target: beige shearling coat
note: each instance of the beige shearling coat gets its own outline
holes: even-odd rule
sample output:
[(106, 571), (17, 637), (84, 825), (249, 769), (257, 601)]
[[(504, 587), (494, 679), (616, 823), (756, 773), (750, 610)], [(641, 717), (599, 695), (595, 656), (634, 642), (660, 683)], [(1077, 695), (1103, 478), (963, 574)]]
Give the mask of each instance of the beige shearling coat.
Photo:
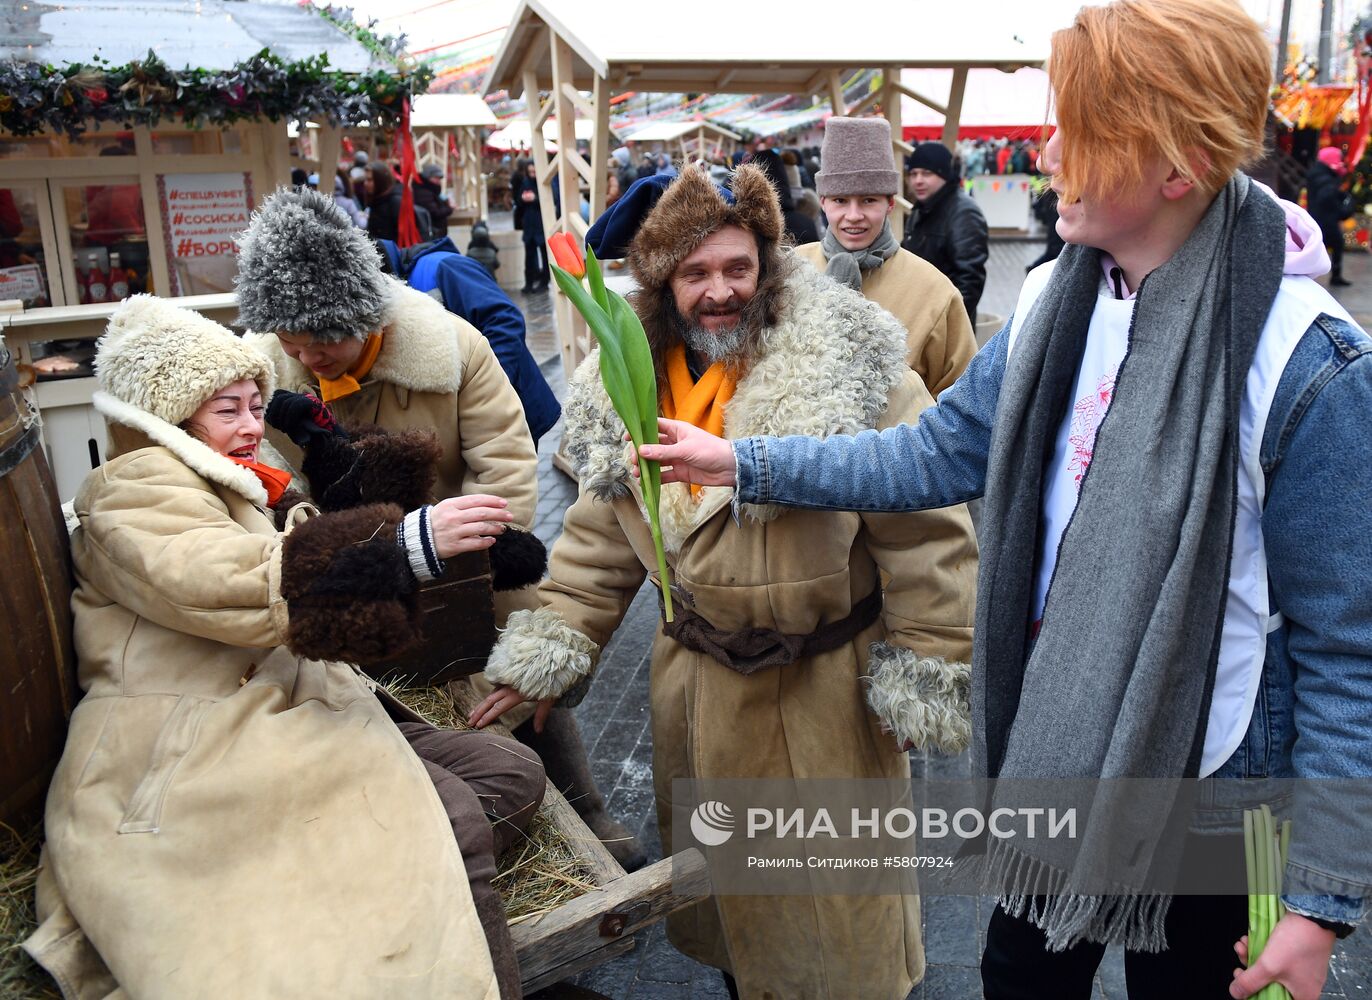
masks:
[[(908, 760), (864, 699), (870, 657), (969, 661), (977, 555), (965, 507), (894, 516), (745, 507), (740, 524), (731, 517), (732, 488), (708, 487), (697, 504), (683, 484), (668, 484), (660, 508), (673, 581), (692, 595), (698, 613), (723, 630), (763, 627), (800, 635), (842, 618), (890, 574), (878, 621), (836, 651), (745, 676), (664, 636), (659, 628), (652, 655), (651, 684), (655, 793), (664, 850), (672, 852), (672, 781), (676, 778), (909, 778)], [(626, 470), (621, 424), (608, 403), (593, 353), (574, 376), (565, 408), (570, 456), (580, 466), (581, 490), (551, 556), (549, 578), (539, 587), (544, 609), (515, 616), (488, 663), (487, 678), (541, 696), (562, 693), (591, 669), (656, 560), (636, 480)], [(733, 972), (745, 999), (901, 1000), (924, 974), (918, 896), (877, 897), (721, 896), (668, 918), (668, 936), (679, 949), (702, 962)], [(932, 400), (905, 362), (905, 330), (877, 306), (805, 267), (788, 278), (792, 299), (788, 316), (767, 334), (764, 354), (741, 381), (726, 411), (725, 436), (794, 433), (826, 435), (912, 421)]]
[(281, 997), (499, 999), (497, 984), (451, 827), (427, 773), (363, 678), (349, 665), (299, 659), (282, 645), (290, 613), (280, 593), (282, 538), (263, 508), (266, 496), (256, 478), (169, 424), (115, 399), (96, 403), (111, 421), (111, 458), (89, 476), (74, 502), (75, 642), (83, 691), (47, 801), (45, 855), (37, 892), (40, 926), (24, 947), (57, 978), (67, 998)]
[[(937, 396), (960, 376), (977, 350), (975, 336), (961, 296), (951, 281), (929, 263), (901, 247), (894, 256), (863, 274), (862, 294), (893, 315), (907, 330), (907, 365), (920, 376), (932, 396)], [(828, 266), (820, 242), (796, 247), (796, 255), (822, 274)]]

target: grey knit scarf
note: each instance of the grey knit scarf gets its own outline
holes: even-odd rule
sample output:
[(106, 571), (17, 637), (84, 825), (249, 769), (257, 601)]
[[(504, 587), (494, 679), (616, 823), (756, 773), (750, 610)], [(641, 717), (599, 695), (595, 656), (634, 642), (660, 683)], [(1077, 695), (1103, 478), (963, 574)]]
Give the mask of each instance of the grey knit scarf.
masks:
[(900, 247), (893, 235), (888, 218), (877, 238), (868, 247), (855, 251), (850, 251), (843, 247), (835, 235), (833, 226), (829, 227), (820, 245), (827, 261), (826, 275), (860, 293), (862, 285), (862, 272), (880, 267), (883, 262), (896, 254)]
[[(1028, 627), (1039, 551), (1044, 478), (1059, 426), (1067, 410), (1101, 281), (1100, 251), (1069, 244), (1019, 333), (1002, 385), (988, 461), (975, 631), (973, 679), (974, 759), (989, 777), (1004, 779), (1172, 778), (1181, 793), (1198, 772), (1224, 614), (1236, 500), (1239, 404), (1255, 347), (1278, 288), (1284, 263), (1284, 217), (1278, 206), (1239, 174), (1222, 189), (1184, 246), (1144, 281), (1134, 309), (1128, 347), (1074, 512), (1061, 541), (1039, 634), (1031, 643)], [(1109, 893), (1086, 888), (1125, 857), (1151, 876), (1164, 875), (1179, 853), (1186, 822), (1163, 824), (1177, 803), (1122, 794), (1098, 793), (1074, 843), (992, 840), (986, 861), (991, 889), (1013, 915), (1026, 914), (1047, 933), (1049, 948), (1062, 949), (1083, 940), (1115, 942), (1136, 950), (1161, 950), (1169, 895), (1141, 890), (1137, 879), (1120, 878)]]

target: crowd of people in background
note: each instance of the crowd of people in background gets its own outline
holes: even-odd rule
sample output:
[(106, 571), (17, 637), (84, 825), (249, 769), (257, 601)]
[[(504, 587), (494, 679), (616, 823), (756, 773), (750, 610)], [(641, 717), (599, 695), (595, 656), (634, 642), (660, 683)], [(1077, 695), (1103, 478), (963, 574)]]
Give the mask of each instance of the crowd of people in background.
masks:
[[(906, 159), (902, 193), (913, 206), (898, 237), (901, 247), (932, 263), (958, 287), (970, 320), (975, 324), (989, 256), (986, 220), (966, 182), (980, 175), (1025, 174), (1038, 178), (1039, 143), (1032, 139), (1001, 139), (962, 139), (952, 151), (939, 142), (922, 142)], [(721, 149), (690, 164), (705, 171), (716, 184), (727, 187), (731, 172), (744, 162), (756, 163), (765, 173), (781, 203), (787, 239), (796, 247), (819, 242), (829, 227), (814, 180), (823, 167), (821, 146), (790, 146), (768, 136), (726, 155)], [(546, 233), (534, 160), (515, 151), (504, 154), (496, 166), (498, 200), (510, 208), (513, 228), (521, 232), (524, 255), (523, 295), (546, 293), (550, 280), (545, 243)], [(357, 150), (352, 168), (339, 168), (334, 179), (334, 199), (356, 224), (377, 239), (398, 240), (402, 186), (391, 166), (371, 162), (367, 151)], [(665, 151), (634, 151), (625, 145), (615, 149), (605, 167), (607, 209), (644, 178), (675, 178), (683, 165)], [(413, 183), (415, 223), (422, 242), (443, 238), (454, 210), (442, 190), (444, 175), (440, 165), (425, 166)], [(1038, 262), (1054, 258), (1062, 242), (1056, 239), (1054, 197), (1046, 188), (1032, 202), (1033, 215), (1043, 224), (1049, 242)], [(484, 223), (467, 249), (494, 275), (499, 256)], [(294, 183), (317, 188), (318, 177), (300, 172)], [(584, 219), (590, 221), (590, 202), (584, 194), (578, 207)], [(558, 184), (553, 184), (555, 214), (561, 212)]]
[(999, 139), (964, 139), (957, 143), (956, 154), (962, 166), (962, 175), (969, 179), (981, 175), (1038, 174), (1039, 143), (1030, 139)]
[[(964, 138), (950, 149), (937, 141), (921, 142), (905, 159), (903, 194), (911, 206), (899, 236), (900, 246), (933, 264), (957, 286), (973, 326), (985, 282), (989, 248), (987, 223), (969, 182), (981, 176), (1025, 175), (1031, 178), (1030, 215), (1046, 238), (1043, 252), (1025, 270), (1056, 258), (1064, 243), (1057, 232), (1057, 198), (1039, 169), (1040, 143), (1036, 138)], [(719, 149), (690, 163), (727, 188), (732, 171), (745, 161), (760, 166), (779, 195), (788, 240), (797, 247), (821, 241), (829, 227), (814, 180), (822, 168), (822, 148), (816, 145), (788, 145), (778, 137), (763, 137), (729, 154)], [(524, 294), (546, 293), (550, 280), (545, 244), (546, 234), (534, 161), (518, 151), (506, 152), (496, 164), (493, 200), (507, 205), (524, 249)], [(339, 167), (333, 180), (333, 198), (351, 220), (378, 240), (398, 241), (403, 187), (392, 165), (373, 162), (365, 150), (356, 150), (351, 167)], [(1306, 204), (1319, 225), (1332, 261), (1331, 286), (1349, 285), (1342, 272), (1344, 223), (1355, 211), (1346, 185), (1349, 172), (1341, 147), (1326, 146), (1312, 159), (1306, 178)], [(683, 164), (663, 151), (635, 151), (624, 145), (615, 149), (606, 165), (606, 205), (607, 209), (643, 178), (675, 178)], [(415, 227), (422, 243), (444, 238), (455, 210), (443, 191), (444, 168), (429, 163), (412, 182)], [(466, 251), (494, 276), (499, 266), (498, 252), (486, 223), (477, 223)], [(296, 187), (318, 188), (320, 176), (296, 169), (291, 180)], [(589, 224), (591, 204), (584, 191), (578, 209)], [(554, 213), (561, 212), (558, 184), (554, 183)]]

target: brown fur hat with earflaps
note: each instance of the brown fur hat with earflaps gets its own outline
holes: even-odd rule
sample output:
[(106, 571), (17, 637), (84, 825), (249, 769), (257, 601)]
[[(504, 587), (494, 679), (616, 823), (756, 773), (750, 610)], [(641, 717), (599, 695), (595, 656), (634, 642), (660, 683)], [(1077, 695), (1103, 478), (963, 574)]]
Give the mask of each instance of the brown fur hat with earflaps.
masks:
[(763, 171), (751, 164), (743, 164), (732, 175), (733, 204), (728, 202), (705, 172), (689, 167), (671, 184), (643, 221), (629, 248), (629, 259), (633, 275), (643, 289), (657, 291), (665, 287), (679, 264), (713, 233), (726, 225), (737, 225), (753, 233), (762, 240), (774, 243), (780, 240), (784, 232), (784, 221), (776, 193)]

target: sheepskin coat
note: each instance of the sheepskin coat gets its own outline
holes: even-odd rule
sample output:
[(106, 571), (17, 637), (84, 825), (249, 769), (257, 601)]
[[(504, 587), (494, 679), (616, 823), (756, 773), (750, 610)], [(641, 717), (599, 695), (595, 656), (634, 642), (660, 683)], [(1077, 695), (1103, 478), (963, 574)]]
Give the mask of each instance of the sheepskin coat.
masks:
[[(974, 333), (960, 294), (951, 281), (929, 263), (902, 248), (879, 267), (863, 272), (862, 294), (893, 315), (905, 328), (907, 335), (906, 362), (920, 377), (932, 396), (937, 396), (961, 375), (977, 349)], [(796, 248), (796, 255), (822, 274), (828, 266), (820, 242)]]
[(100, 393), (96, 405), (111, 423), (110, 459), (90, 475), (77, 495), (71, 549), (75, 571), (74, 634), (83, 697), (72, 715), (67, 743), (47, 800), (45, 853), (38, 886), (39, 928), (24, 947), (55, 976), (67, 998), (304, 997), (370, 998), (390, 996), (499, 1000), (498, 987), (451, 826), (426, 771), (369, 686), (350, 665), (301, 659), (284, 646), (295, 615), (283, 596), (284, 539), (265, 510), (263, 489), (253, 475), (148, 411)]
[[(866, 778), (909, 779), (908, 760), (865, 697), (878, 661), (893, 676), (909, 676), (921, 668), (956, 677), (964, 697), (972, 630), (976, 545), (965, 507), (899, 516), (744, 507), (738, 524), (731, 515), (732, 488), (707, 487), (698, 503), (682, 483), (665, 486), (660, 509), (672, 580), (691, 595), (696, 611), (721, 630), (761, 627), (799, 635), (843, 618), (888, 575), (881, 617), (842, 648), (746, 676), (657, 632), (651, 667), (654, 781), (662, 845), (670, 853), (673, 778)], [(566, 405), (568, 452), (580, 471), (581, 490), (551, 555), (549, 577), (539, 588), (542, 610), (515, 614), (487, 666), (487, 678), (542, 696), (560, 694), (585, 680), (641, 584), (657, 565), (637, 482), (628, 472), (622, 426), (605, 395), (594, 352), (573, 377)], [(668, 936), (686, 955), (733, 973), (745, 998), (899, 1000), (924, 974), (918, 897), (721, 896), (669, 917)], [(932, 399), (905, 362), (906, 331), (879, 307), (809, 268), (796, 267), (786, 281), (791, 304), (726, 406), (725, 435), (851, 433), (913, 420)], [(965, 714), (951, 726), (966, 741)], [(893, 704), (912, 693), (886, 690)]]
[[(389, 431), (417, 428), (435, 431), (442, 449), (433, 499), (485, 492), (505, 498), (517, 524), (529, 528), (536, 508), (537, 457), (519, 399), (485, 338), (471, 325), (452, 314), (431, 297), (387, 277), (387, 298), (382, 314), (383, 346), (369, 373), (360, 380), (361, 390), (329, 404), (336, 418), (346, 424), (373, 423)], [(307, 368), (286, 354), (274, 333), (249, 333), (246, 337), (272, 359), (280, 387), (319, 396), (318, 380)], [(269, 427), (268, 440), (296, 471), (300, 468), (301, 451), (288, 437)]]

